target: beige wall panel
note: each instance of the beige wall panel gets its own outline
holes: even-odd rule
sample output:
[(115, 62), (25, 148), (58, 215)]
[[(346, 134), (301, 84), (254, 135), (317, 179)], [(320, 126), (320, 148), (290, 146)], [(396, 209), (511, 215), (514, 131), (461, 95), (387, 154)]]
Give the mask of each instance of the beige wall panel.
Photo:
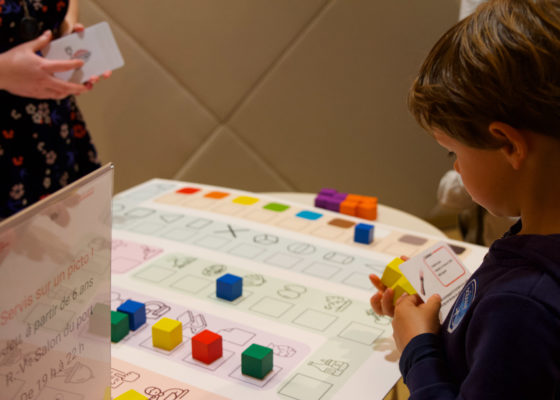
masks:
[(338, 0), (330, 4), (284, 56), (232, 117), (230, 125), (248, 144), (298, 190), (314, 192), (325, 186), (356, 193), (378, 195), (381, 202), (424, 217), (434, 205), (438, 180), (451, 165), (445, 154), (415, 123), (406, 108), (406, 96), (411, 81), (428, 50), (442, 33), (457, 20), (458, 6), (456, 1), (442, 0), (404, 1)]
[(79, 97), (79, 103), (99, 153), (102, 162), (115, 162), (115, 191), (119, 191), (154, 177), (171, 178), (187, 159), (201, 144), (217, 125), (215, 118), (163, 68), (147, 53), (113, 20), (106, 15), (92, 1), (82, 1), (81, 6), (81, 19), (86, 26), (104, 20), (108, 20), (122, 52), (125, 63), (124, 67), (115, 71), (110, 80), (99, 82), (93, 91)]
[(222, 126), (217, 130), (194, 157), (176, 174), (175, 179), (197, 182), (253, 191), (293, 191), (293, 188), (288, 185), (284, 179), (280, 176), (232, 132), (226, 127)]
[(250, 90), (254, 84), (322, 6), (326, 0), (168, 0), (156, 2), (145, 0), (94, 0), (126, 30), (171, 73), (222, 120)]

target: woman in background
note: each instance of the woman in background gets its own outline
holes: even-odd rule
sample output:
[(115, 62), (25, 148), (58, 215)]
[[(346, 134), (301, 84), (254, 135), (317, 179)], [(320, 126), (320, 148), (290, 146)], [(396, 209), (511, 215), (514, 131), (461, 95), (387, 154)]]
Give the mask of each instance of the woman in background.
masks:
[(40, 55), (40, 51), (54, 38), (85, 29), (78, 21), (78, 0), (0, 0), (0, 219), (8, 217), (99, 167), (96, 150), (92, 142), (74, 96), (90, 90), (97, 77), (93, 78), (84, 85), (63, 81), (54, 77), (53, 73), (80, 68), (84, 63), (80, 60), (47, 60)]

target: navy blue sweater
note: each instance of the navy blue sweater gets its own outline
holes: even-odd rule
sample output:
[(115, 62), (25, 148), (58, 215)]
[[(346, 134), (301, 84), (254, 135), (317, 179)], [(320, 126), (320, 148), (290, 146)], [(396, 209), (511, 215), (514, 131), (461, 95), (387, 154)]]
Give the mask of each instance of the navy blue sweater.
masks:
[(501, 239), (494, 242), (480, 267), (468, 281), (443, 324), (439, 335), (425, 334), (415, 337), (404, 349), (400, 362), (401, 372), (414, 400), (427, 399), (486, 399), (529, 400), (560, 399), (560, 234), (550, 235), (516, 235), (521, 229), (520, 221)]

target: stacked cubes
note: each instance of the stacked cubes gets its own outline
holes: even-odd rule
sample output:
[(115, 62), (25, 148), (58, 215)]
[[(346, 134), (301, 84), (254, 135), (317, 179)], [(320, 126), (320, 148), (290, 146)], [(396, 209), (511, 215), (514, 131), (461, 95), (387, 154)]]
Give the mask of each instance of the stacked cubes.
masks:
[(394, 258), (386, 267), (381, 278), (382, 283), (386, 286), (392, 288), (394, 292), (393, 302), (395, 303), (399, 297), (403, 295), (404, 293), (413, 294), (417, 293), (413, 287), (410, 283), (404, 276), (400, 270), (398, 266), (404, 262), (401, 258)]
[(114, 342), (118, 342), (124, 338), (131, 330), (134, 331), (146, 323), (146, 315), (145, 304), (131, 300), (127, 300), (118, 307), (116, 311), (111, 311), (111, 340)]
[(344, 214), (371, 220), (375, 220), (377, 217), (377, 206), (378, 200), (376, 197), (338, 192), (333, 189), (324, 188), (319, 192), (315, 199), (315, 206)]

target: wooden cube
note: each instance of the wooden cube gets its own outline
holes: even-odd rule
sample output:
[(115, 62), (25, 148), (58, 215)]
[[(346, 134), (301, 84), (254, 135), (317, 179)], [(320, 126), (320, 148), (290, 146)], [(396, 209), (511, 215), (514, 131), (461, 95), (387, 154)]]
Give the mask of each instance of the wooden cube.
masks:
[(129, 332), (129, 318), (127, 314), (116, 311), (111, 311), (111, 342), (118, 342), (124, 338)]
[(205, 330), (192, 337), (191, 341), (192, 349), (192, 357), (197, 360), (209, 364), (221, 357), (223, 353), (222, 342), (222, 336), (219, 335), (209, 330)]
[(251, 344), (242, 354), (242, 358), (241, 362), (242, 366), (242, 373), (249, 376), (259, 379), (263, 379), (273, 368), (273, 353), (272, 349), (267, 347), (256, 344)]
[(170, 351), (180, 344), (183, 338), (182, 331), (182, 322), (163, 317), (152, 326), (152, 338), (153, 346), (159, 348)]

